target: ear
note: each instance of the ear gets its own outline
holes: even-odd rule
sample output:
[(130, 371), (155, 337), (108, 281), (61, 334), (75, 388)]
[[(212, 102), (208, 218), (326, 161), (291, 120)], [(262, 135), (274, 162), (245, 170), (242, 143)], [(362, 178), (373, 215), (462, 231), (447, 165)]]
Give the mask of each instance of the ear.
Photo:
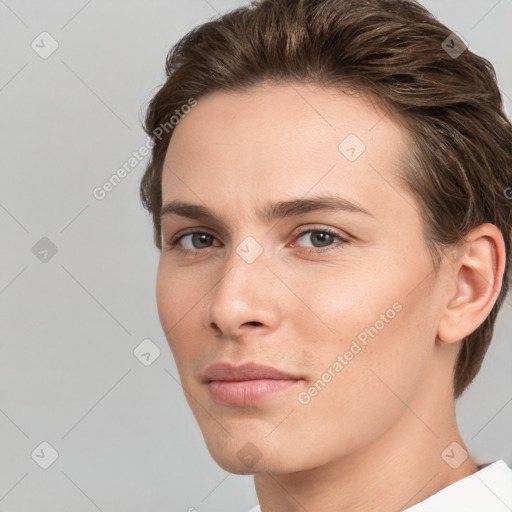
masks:
[(494, 224), (486, 223), (472, 229), (465, 238), (465, 242), (459, 246), (457, 251), (452, 251), (451, 264), (450, 279), (454, 279), (453, 285), (447, 286), (446, 304), (439, 323), (438, 332), (438, 338), (442, 341), (449, 343), (458, 342), (476, 330), (484, 321), (492, 310), (501, 290), (506, 260), (506, 251), (503, 237), (499, 229)]

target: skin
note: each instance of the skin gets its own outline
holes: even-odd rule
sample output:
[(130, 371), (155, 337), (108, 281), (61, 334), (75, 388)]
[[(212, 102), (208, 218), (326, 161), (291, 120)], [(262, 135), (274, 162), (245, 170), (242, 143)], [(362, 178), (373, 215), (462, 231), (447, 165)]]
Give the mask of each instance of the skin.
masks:
[[(157, 300), (160, 319), (174, 357), (185, 394), (214, 460), (230, 473), (255, 474), (256, 489), (263, 512), (321, 511), (395, 511), (407, 508), (478, 469), (470, 456), (454, 469), (440, 455), (453, 442), (459, 443), (453, 456), (462, 462), (466, 450), (455, 421), (452, 374), (461, 339), (481, 325), (497, 298), (505, 259), (503, 239), (495, 226), (486, 223), (467, 234), (466, 242), (443, 258), (437, 272), (425, 242), (419, 203), (398, 181), (398, 169), (407, 163), (407, 130), (370, 99), (312, 85), (289, 84), (259, 86), (243, 93), (214, 92), (200, 99), (197, 107), (176, 126), (166, 156), (162, 183), (163, 205), (174, 199), (210, 208), (219, 220), (192, 219), (171, 213), (162, 217), (162, 249), (157, 280)], [(214, 401), (201, 377), (206, 368), (219, 361), (241, 364), (250, 361), (273, 366), (303, 379), (291, 388), (252, 406), (229, 406)], [(363, 207), (368, 213), (323, 210), (267, 221), (256, 214), (267, 203), (327, 194), (342, 197)], [(345, 366), (305, 405), (298, 400), (350, 347), (354, 339), (396, 304), (402, 308)], [(355, 134), (367, 147), (356, 160), (350, 162), (337, 147), (350, 134)], [(237, 247), (250, 235), (264, 251), (250, 264), (237, 253)], [(191, 228), (213, 236), (201, 238), (186, 236), (172, 249), (168, 243)], [(239, 454), (254, 455), (250, 467)], [(322, 233), (327, 228), (336, 233), (332, 239)], [(319, 230), (300, 235), (298, 228)]]

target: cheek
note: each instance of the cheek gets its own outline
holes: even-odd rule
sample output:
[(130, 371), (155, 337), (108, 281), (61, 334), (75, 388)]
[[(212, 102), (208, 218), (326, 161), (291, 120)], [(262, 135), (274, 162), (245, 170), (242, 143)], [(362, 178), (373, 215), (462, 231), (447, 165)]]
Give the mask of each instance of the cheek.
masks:
[(157, 273), (156, 298), (159, 318), (164, 332), (178, 367), (188, 351), (193, 348), (192, 338), (187, 327), (192, 320), (198, 321), (198, 312), (202, 305), (201, 298), (204, 294), (195, 286), (191, 286), (190, 278), (184, 279), (184, 273), (178, 269), (170, 269), (162, 256)]
[[(323, 397), (314, 401), (319, 402), (344, 404), (354, 410), (368, 409), (382, 411), (381, 399), (388, 397), (393, 401), (398, 401), (393, 392), (405, 401), (411, 399), (431, 356), (436, 330), (435, 307), (427, 282), (418, 287), (411, 293), (417, 278), (417, 271), (388, 266), (386, 275), (374, 273), (358, 274), (357, 279), (346, 274), (332, 275), (326, 285), (314, 287), (311, 280), (301, 285), (301, 296), (308, 297), (307, 305), (310, 312), (295, 313), (296, 319), (300, 319), (299, 329), (302, 333), (309, 331), (306, 359), (315, 363), (311, 378), (322, 380), (319, 384)], [(330, 391), (326, 393), (322, 387), (325, 380), (329, 382), (326, 386)], [(311, 332), (311, 322), (316, 326), (316, 334)]]
[(163, 329), (166, 335), (170, 333), (173, 326), (176, 322), (177, 318), (176, 311), (177, 296), (176, 291), (176, 286), (170, 274), (164, 271), (162, 267), (162, 263), (160, 263), (157, 276), (156, 293), (157, 307), (160, 321)]
[[(308, 386), (297, 400), (297, 407), (291, 426), (315, 447), (315, 453), (311, 455), (317, 462), (327, 460), (332, 456), (334, 445), (338, 453), (349, 453), (370, 443), (382, 435), (396, 423), (412, 400), (428, 363), (431, 333), (425, 316), (422, 297), (397, 293), (401, 303), (391, 300), (387, 292), (379, 296), (373, 294), (373, 300), (353, 307), (338, 297), (338, 306), (343, 306), (331, 318), (334, 327), (341, 336), (329, 342), (326, 337), (311, 339), (312, 345), (308, 356), (315, 364)], [(280, 441), (287, 444), (285, 429)], [(383, 313), (387, 323), (379, 317)], [(293, 451), (293, 441), (288, 448)]]

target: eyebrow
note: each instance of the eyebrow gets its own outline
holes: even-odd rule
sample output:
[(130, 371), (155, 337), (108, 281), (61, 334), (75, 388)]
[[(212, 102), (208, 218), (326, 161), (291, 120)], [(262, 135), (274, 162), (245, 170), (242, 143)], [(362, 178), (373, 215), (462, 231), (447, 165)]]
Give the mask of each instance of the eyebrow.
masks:
[[(275, 220), (302, 215), (312, 212), (321, 211), (342, 211), (366, 215), (374, 218), (374, 215), (360, 205), (347, 199), (337, 196), (321, 196), (305, 199), (302, 198), (272, 203), (257, 211), (257, 216), (265, 222), (271, 222)], [(214, 212), (205, 206), (193, 204), (181, 201), (174, 200), (165, 204), (161, 209), (160, 216), (177, 215), (188, 218), (198, 220), (207, 220), (214, 221), (224, 224), (224, 222), (216, 216)]]

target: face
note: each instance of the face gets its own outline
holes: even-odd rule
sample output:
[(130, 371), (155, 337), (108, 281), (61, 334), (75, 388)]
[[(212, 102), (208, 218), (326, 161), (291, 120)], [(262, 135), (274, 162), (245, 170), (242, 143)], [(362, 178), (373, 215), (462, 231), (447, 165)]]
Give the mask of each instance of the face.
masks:
[[(174, 357), (185, 394), (213, 458), (228, 471), (238, 473), (302, 471), (367, 448), (395, 427), (407, 406), (417, 399), (432, 361), (442, 293), (424, 239), (418, 201), (399, 184), (397, 172), (406, 162), (407, 133), (371, 101), (320, 87), (291, 84), (262, 86), (243, 93), (217, 92), (200, 99), (197, 107), (176, 126), (166, 157), (163, 175), (162, 251), (157, 278), (157, 300), (160, 319)], [(227, 363), (222, 372), (210, 368), (217, 363)]]

